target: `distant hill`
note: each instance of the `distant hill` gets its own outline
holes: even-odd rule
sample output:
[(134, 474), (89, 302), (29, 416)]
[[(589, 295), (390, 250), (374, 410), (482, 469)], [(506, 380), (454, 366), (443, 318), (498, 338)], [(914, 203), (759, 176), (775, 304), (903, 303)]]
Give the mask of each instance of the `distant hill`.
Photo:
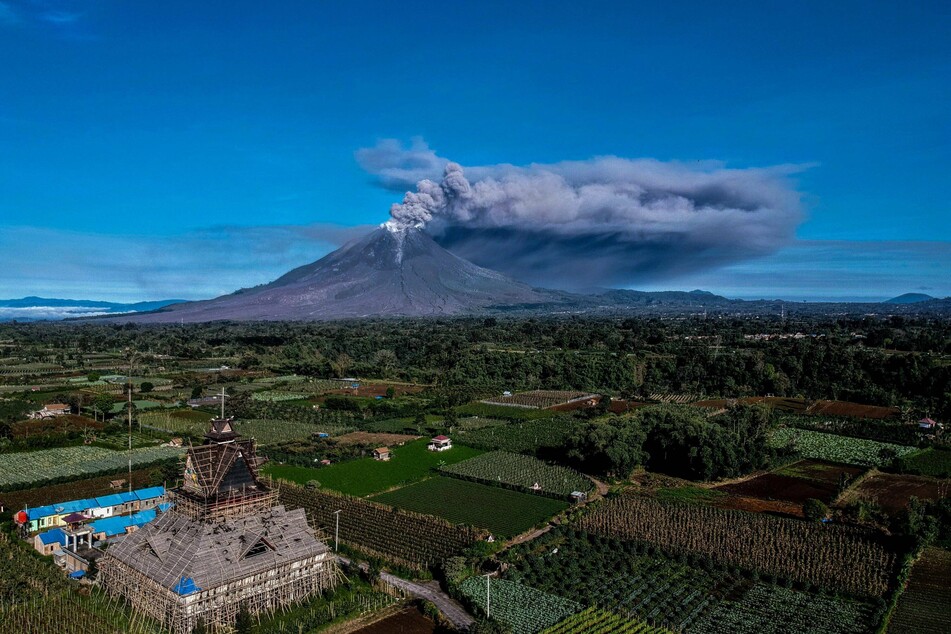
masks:
[(130, 313), (156, 310), (186, 300), (165, 300), (124, 303), (93, 300), (86, 300), (51, 298), (30, 296), (17, 299), (0, 299), (0, 321), (36, 321), (57, 320), (65, 318)]
[(910, 304), (937, 299), (929, 295), (921, 293), (906, 293), (888, 300), (882, 303), (893, 304)]

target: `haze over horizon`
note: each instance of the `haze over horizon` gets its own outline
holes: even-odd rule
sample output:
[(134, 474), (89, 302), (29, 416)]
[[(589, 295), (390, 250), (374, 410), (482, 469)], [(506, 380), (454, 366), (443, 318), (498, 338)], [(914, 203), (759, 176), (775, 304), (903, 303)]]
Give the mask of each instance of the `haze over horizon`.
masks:
[(118, 301), (209, 298), (272, 280), (391, 218), (425, 228), (440, 244), (468, 260), (535, 285), (559, 288), (606, 286), (644, 290), (705, 290), (735, 298), (882, 300), (909, 292), (951, 296), (951, 214), (948, 210), (951, 130), (945, 111), (951, 95), (951, 10), (946, 3), (926, 2), (901, 7), (887, 3), (734, 3), (729, 11), (703, 3), (646, 6), (606, 5), (596, 12), (572, 3), (415, 4), (412, 11), (387, 3), (338, 6), (294, 1), (273, 9), (256, 3), (131, 5), (123, 2), (0, 1), (0, 216), (0, 298), (35, 296)]

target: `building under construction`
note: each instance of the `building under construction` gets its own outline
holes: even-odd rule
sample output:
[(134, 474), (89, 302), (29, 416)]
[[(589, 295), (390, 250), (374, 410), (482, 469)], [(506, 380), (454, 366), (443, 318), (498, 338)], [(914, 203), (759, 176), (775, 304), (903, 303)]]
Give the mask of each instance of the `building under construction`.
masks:
[(340, 576), (333, 553), (308, 525), (303, 509), (289, 511), (277, 504), (277, 494), (258, 478), (260, 462), (253, 439), (241, 439), (228, 418), (213, 419), (205, 444), (187, 450), (183, 486), (168, 493), (174, 506), (151, 523), (107, 549), (99, 564), (99, 582), (108, 593), (127, 599), (134, 609), (155, 619), (176, 634), (189, 634), (200, 619), (210, 628), (233, 624), (242, 605), (251, 613), (272, 611), (306, 599), (333, 587)]

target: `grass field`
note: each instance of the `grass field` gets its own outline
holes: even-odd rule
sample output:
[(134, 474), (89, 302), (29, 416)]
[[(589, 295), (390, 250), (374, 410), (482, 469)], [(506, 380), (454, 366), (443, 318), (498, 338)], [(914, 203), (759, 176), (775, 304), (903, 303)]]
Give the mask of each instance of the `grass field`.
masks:
[(457, 524), (467, 524), (487, 529), (502, 537), (511, 537), (527, 530), (566, 508), (568, 503), (553, 499), (451, 478), (435, 477), (409, 486), (376, 496), (373, 500), (409, 510), (438, 516)]
[(431, 470), (445, 464), (450, 464), (471, 458), (482, 453), (480, 450), (458, 445), (445, 452), (431, 452), (427, 450), (428, 440), (422, 439), (391, 449), (393, 455), (389, 461), (378, 461), (371, 458), (360, 459), (320, 468), (311, 468), (286, 465), (267, 465), (264, 472), (275, 478), (284, 479), (304, 484), (311, 480), (317, 480), (323, 487), (356, 496), (366, 496), (401, 485), (408, 484), (427, 476)]

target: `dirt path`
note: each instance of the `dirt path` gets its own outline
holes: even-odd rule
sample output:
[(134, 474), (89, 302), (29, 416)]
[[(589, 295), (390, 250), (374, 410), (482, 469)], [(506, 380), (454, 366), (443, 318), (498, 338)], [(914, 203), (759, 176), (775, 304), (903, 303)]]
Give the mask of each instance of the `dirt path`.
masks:
[[(438, 607), (440, 611), (453, 625), (457, 630), (464, 631), (475, 622), (474, 618), (457, 602), (442, 591), (437, 582), (418, 583), (406, 580), (387, 572), (381, 572), (380, 579), (418, 598), (422, 598), (430, 601)], [(350, 563), (350, 559), (338, 555), (338, 560), (346, 564)], [(367, 569), (367, 564), (360, 564), (361, 569)]]

